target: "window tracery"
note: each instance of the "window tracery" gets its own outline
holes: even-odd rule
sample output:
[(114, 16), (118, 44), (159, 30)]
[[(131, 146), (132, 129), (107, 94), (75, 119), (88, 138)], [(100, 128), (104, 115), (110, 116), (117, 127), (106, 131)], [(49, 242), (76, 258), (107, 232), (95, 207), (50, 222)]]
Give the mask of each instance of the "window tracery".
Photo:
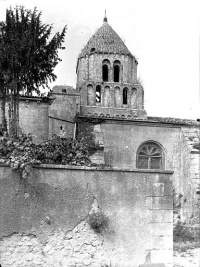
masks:
[(151, 141), (152, 142), (147, 142), (141, 145), (138, 151), (137, 156), (137, 168), (142, 169), (163, 169), (164, 157), (164, 155), (161, 146)]

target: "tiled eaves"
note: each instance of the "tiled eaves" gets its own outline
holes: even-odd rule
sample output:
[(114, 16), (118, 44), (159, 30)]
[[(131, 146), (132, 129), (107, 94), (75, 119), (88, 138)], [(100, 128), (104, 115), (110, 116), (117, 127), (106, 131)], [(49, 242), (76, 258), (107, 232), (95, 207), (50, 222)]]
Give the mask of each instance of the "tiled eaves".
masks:
[(102, 116), (102, 114), (101, 113), (99, 117), (96, 113), (95, 115), (91, 114), (89, 115), (81, 115), (77, 116), (80, 118), (91, 119), (106, 120), (115, 121), (140, 122), (156, 124), (157, 123), (163, 124), (178, 125), (198, 126), (200, 127), (200, 122), (193, 120), (184, 119), (165, 117), (148, 117), (144, 118), (138, 117), (133, 117), (129, 116), (127, 117), (123, 116), (123, 118), (118, 116), (119, 115), (113, 116)]

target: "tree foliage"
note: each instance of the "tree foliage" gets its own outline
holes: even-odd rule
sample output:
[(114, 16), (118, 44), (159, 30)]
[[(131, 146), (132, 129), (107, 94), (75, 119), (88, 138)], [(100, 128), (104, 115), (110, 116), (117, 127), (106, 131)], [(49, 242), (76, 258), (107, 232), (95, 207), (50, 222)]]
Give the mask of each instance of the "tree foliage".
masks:
[(58, 53), (59, 49), (65, 49), (62, 45), (64, 41), (66, 30), (66, 25), (63, 29), (61, 33), (57, 32), (50, 40), (51, 33), (54, 26), (42, 23), (41, 18), (42, 13), (38, 12), (35, 7), (33, 11), (26, 9), (22, 6), (18, 6), (14, 9), (10, 8), (6, 10), (6, 21), (0, 23), (1, 30), (0, 41), (0, 82), (4, 85), (1, 93), (5, 92), (10, 97), (11, 109), (10, 119), (13, 123), (13, 127), (14, 135), (16, 136), (19, 123), (19, 97), (20, 93), (30, 94), (34, 91), (39, 94), (39, 86), (48, 87), (48, 82), (55, 81), (56, 77), (54, 73), (54, 69), (60, 60)]

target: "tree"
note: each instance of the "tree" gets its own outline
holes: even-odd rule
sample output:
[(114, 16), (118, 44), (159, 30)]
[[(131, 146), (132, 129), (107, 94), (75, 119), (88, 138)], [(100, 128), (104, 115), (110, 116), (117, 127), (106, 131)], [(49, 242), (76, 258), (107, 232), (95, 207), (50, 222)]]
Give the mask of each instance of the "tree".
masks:
[(18, 136), (19, 130), (19, 99), (20, 93), (32, 94), (33, 91), (40, 93), (39, 87), (44, 86), (48, 86), (48, 82), (55, 81), (56, 76), (53, 72), (55, 67), (61, 60), (58, 55), (58, 49), (64, 49), (63, 44), (66, 31), (66, 25), (63, 29), (61, 33), (57, 32), (49, 41), (52, 30), (52, 25), (41, 23), (41, 17), (42, 13), (38, 12), (35, 7), (33, 11), (26, 9), (22, 6), (17, 6), (14, 9), (10, 8), (6, 10), (6, 21), (1, 23), (0, 50), (0, 59), (2, 60), (0, 65), (1, 81), (4, 86), (1, 87), (1, 95), (9, 97), (9, 102), (10, 106), (9, 110), (10, 132), (12, 136)]
[(0, 102), (1, 108), (1, 135), (3, 131), (7, 132), (7, 124), (5, 110), (6, 92), (6, 73), (2, 71), (4, 68), (5, 61), (5, 57), (3, 41), (1, 29), (1, 26), (0, 29), (0, 94), (1, 104)]

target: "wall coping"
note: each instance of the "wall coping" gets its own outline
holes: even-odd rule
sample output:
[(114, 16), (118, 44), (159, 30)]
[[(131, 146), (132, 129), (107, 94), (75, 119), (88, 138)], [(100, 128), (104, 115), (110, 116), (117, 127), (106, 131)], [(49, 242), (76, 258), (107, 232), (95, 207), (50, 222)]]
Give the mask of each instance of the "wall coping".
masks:
[[(173, 174), (174, 172), (175, 171), (167, 170), (163, 170), (149, 169), (151, 170), (143, 169), (124, 168), (110, 167), (97, 166), (93, 167), (84, 166), (66, 165), (48, 164), (41, 164), (37, 166), (34, 166), (35, 169), (61, 169), (76, 170), (95, 171), (113, 171), (129, 172), (148, 173), (158, 173), (169, 174)], [(0, 163), (0, 168), (3, 167), (10, 167), (10, 164)]]

